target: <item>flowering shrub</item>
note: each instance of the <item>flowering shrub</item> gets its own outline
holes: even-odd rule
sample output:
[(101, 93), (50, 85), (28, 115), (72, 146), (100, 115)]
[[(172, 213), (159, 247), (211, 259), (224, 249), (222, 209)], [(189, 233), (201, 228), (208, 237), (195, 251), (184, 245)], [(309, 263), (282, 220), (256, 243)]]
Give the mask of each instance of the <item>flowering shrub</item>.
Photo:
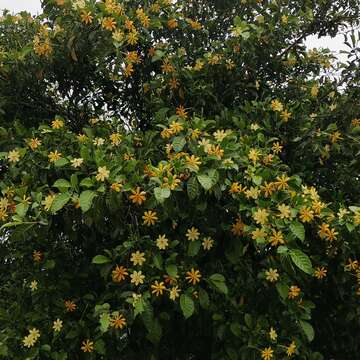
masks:
[[(289, 49), (272, 62), (274, 69), (262, 69), (274, 82), (245, 68), (252, 50), (274, 40), (265, 31), (272, 31), (277, 40), (303, 25), (289, 9), (284, 13), (276, 3), (267, 5), (244, 4), (243, 14), (259, 13), (247, 21), (237, 16), (223, 26), (224, 34), (190, 15), (186, 2), (161, 1), (137, 6), (110, 0), (104, 2), (55, 0), (43, 2), (46, 16), (34, 19), (6, 15), (2, 21), (4, 29), (27, 27), (21, 39), (32, 38), (30, 47), (18, 54), (10, 41), (4, 39), (3, 72), (10, 75), (27, 63), (38, 68), (38, 87), (44, 105), (51, 98), (53, 117), (44, 109), (36, 109), (37, 126), (30, 126), (20, 107), (17, 118), (7, 102), (10, 90), (0, 87), (5, 101), (1, 132), (0, 222), (1, 226), (0, 356), (12, 359), (134, 359), (272, 359), (293, 358), (317, 360), (336, 355), (354, 356), (359, 346), (352, 334), (342, 333), (338, 345), (326, 343), (332, 328), (356, 328), (360, 287), (359, 241), (360, 207), (356, 206), (357, 172), (346, 176), (339, 170), (357, 168), (359, 107), (347, 107), (357, 92), (348, 78), (348, 90), (340, 92), (336, 81), (318, 79), (321, 70), (332, 67), (328, 53), (303, 52), (299, 61)], [(77, 65), (90, 66), (90, 58), (97, 66), (81, 97), (73, 83), (70, 94), (57, 83), (54, 65), (64, 62), (75, 80)], [(273, 12), (281, 20), (281, 28), (266, 28), (261, 9)], [(123, 96), (126, 110), (108, 92), (99, 95), (107, 86)], [(94, 49), (86, 49), (81, 37), (86, 35), (95, 42)], [(315, 78), (297, 77), (299, 68)], [(281, 75), (272, 72), (278, 66)], [(287, 84), (284, 90), (276, 82)], [(238, 89), (245, 92), (242, 100)]]

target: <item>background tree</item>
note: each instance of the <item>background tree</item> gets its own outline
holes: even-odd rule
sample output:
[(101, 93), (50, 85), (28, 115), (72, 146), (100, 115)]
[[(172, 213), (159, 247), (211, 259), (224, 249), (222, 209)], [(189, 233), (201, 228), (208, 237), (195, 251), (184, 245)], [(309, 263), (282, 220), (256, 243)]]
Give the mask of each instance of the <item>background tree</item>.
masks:
[[(3, 327), (0, 334), (0, 355), (13, 359), (32, 358), (77, 359), (87, 355), (91, 358), (208, 359), (297, 358), (304, 359), (353, 359), (359, 351), (358, 330), (359, 256), (359, 140), (359, 1), (123, 1), (55, 1), (43, 1), (43, 14), (34, 18), (25, 13), (15, 16), (5, 13), (0, 22), (0, 107), (1, 179), (0, 220), (3, 224), (0, 317)], [(349, 47), (347, 61), (339, 64), (328, 51), (307, 50), (303, 42), (308, 35), (335, 36), (341, 30)]]

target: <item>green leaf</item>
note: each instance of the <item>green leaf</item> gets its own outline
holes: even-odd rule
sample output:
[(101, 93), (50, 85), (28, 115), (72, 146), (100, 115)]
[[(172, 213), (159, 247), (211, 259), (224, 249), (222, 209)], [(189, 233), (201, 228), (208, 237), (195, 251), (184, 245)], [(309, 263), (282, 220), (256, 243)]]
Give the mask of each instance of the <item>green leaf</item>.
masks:
[(60, 188), (70, 188), (71, 186), (71, 185), (67, 180), (63, 179), (58, 179), (53, 185), (53, 187)]
[(167, 274), (174, 278), (177, 276), (178, 270), (176, 265), (174, 264), (170, 264), (166, 266), (166, 270)]
[(240, 337), (243, 335), (240, 324), (237, 322), (233, 322), (232, 324), (231, 322), (230, 329), (231, 331), (235, 336)]
[(66, 192), (66, 193), (57, 194), (54, 200), (53, 201), (50, 209), (52, 213), (55, 213), (63, 208), (68, 202), (71, 198), (71, 196), (70, 194)]
[(106, 355), (105, 343), (102, 339), (98, 339), (98, 341), (97, 339), (94, 345), (94, 348), (97, 353), (102, 355)]
[(304, 332), (309, 342), (313, 341), (314, 337), (315, 337), (315, 333), (313, 328), (311, 324), (308, 322), (301, 320), (299, 321), (300, 325), (300, 326)]
[(185, 138), (182, 136), (178, 136), (173, 139), (172, 144), (175, 151), (176, 152), (180, 152), (183, 148), (185, 146), (186, 142)]
[(192, 257), (197, 255), (199, 251), (201, 246), (201, 240), (191, 241), (188, 247), (188, 255)]
[(80, 200), (79, 198), (80, 204), (80, 206), (83, 212), (84, 212), (88, 211), (91, 207), (93, 200), (96, 196), (96, 194), (95, 192), (90, 190), (85, 190), (87, 191), (83, 191), (80, 195)]
[(95, 264), (102, 264), (109, 263), (112, 261), (109, 258), (103, 255), (97, 255), (92, 259), (92, 263)]
[(169, 189), (165, 188), (156, 187), (154, 190), (154, 194), (157, 201), (160, 203), (164, 202), (164, 200), (170, 197), (171, 193)]
[(194, 312), (195, 309), (193, 300), (186, 294), (182, 294), (180, 297), (180, 306), (184, 316), (186, 319), (190, 317), (191, 317)]
[(110, 324), (110, 315), (107, 313), (102, 313), (99, 320), (100, 324), (100, 329), (102, 333), (103, 333), (107, 332), (108, 329)]
[(47, 260), (44, 264), (44, 268), (48, 270), (50, 270), (54, 268), (55, 268), (56, 263), (55, 262), (54, 260)]
[(211, 178), (207, 175), (203, 174), (199, 174), (198, 176), (197, 174), (197, 178), (201, 185), (205, 190), (208, 190), (214, 185)]
[(20, 203), (16, 205), (16, 212), (22, 219), (25, 216), (29, 207), (28, 205), (23, 203)]
[(161, 254), (157, 253), (159, 254), (156, 254), (153, 258), (153, 260), (155, 267), (159, 269), (159, 270), (163, 270), (162, 269), (163, 260)]
[(288, 294), (289, 287), (285, 284), (281, 283), (277, 283), (276, 286), (276, 288), (281, 298), (285, 300), (287, 298)]
[(210, 305), (210, 302), (208, 294), (204, 289), (200, 288), (199, 293), (199, 298), (200, 306), (205, 309), (208, 309)]
[(309, 257), (304, 253), (300, 250), (294, 249), (296, 250), (290, 250), (290, 256), (294, 264), (300, 269), (311, 276), (313, 274), (313, 270), (311, 262)]
[(297, 221), (293, 221), (290, 225), (290, 229), (293, 234), (302, 241), (306, 240), (305, 239), (305, 230), (304, 225)]
[(87, 177), (88, 178), (84, 178), (80, 183), (80, 186), (84, 187), (89, 188), (95, 185), (94, 184), (94, 183), (91, 178)]
[(187, 185), (187, 192), (189, 199), (193, 200), (198, 196), (199, 192), (199, 184), (196, 177), (194, 176), (193, 176), (188, 180)]
[(71, 185), (72, 188), (75, 189), (77, 188), (78, 183), (78, 179), (77, 174), (72, 174), (70, 179)]
[(214, 274), (210, 276), (209, 280), (212, 285), (220, 292), (226, 295), (227, 293), (228, 295), (228, 289), (226, 285), (224, 276), (220, 274)]
[(60, 158), (60, 159), (54, 162), (54, 165), (57, 167), (62, 167), (69, 163), (69, 161), (68, 160), (64, 158)]

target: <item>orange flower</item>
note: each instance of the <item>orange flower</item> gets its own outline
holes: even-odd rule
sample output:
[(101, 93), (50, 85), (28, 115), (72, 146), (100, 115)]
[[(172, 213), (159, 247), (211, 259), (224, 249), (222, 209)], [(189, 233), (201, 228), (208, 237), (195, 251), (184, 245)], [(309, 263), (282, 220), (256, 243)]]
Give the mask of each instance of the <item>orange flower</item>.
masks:
[(72, 312), (75, 311), (76, 307), (77, 307), (75, 303), (71, 300), (66, 300), (64, 303), (65, 307), (68, 312)]
[(112, 272), (112, 279), (113, 281), (118, 283), (125, 279), (128, 274), (127, 270), (125, 267), (117, 265), (115, 269)]
[(141, 191), (141, 188), (139, 187), (137, 187), (136, 190), (131, 190), (132, 194), (132, 195), (129, 196), (129, 199), (134, 203), (140, 205), (146, 200), (146, 193), (145, 191)]
[(185, 120), (188, 116), (187, 112), (183, 106), (184, 105), (181, 105), (176, 108), (176, 115), (177, 115)]
[(186, 279), (189, 280), (187, 281), (193, 285), (195, 285), (200, 282), (201, 275), (199, 270), (194, 270), (194, 268), (192, 268), (191, 271), (186, 272)]
[(116, 23), (114, 19), (115, 18), (109, 17), (104, 17), (102, 21), (102, 27), (107, 30), (109, 31), (113, 31), (116, 27)]
[(116, 314), (111, 318), (110, 322), (110, 326), (115, 328), (116, 329), (121, 329), (126, 326), (126, 320), (122, 314)]

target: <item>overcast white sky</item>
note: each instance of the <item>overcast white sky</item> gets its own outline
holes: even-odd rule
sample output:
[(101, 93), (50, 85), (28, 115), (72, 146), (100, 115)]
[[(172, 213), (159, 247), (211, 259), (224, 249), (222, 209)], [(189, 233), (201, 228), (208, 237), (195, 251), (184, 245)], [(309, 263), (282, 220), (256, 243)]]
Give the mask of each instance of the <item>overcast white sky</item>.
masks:
[[(40, 0), (0, 0), (0, 9), (6, 8), (13, 12), (18, 12), (22, 10), (26, 10), (34, 14), (41, 12)], [(319, 39), (318, 40), (316, 36), (312, 36), (307, 39), (306, 43), (309, 48), (320, 47), (328, 48), (332, 51), (338, 54), (341, 49), (346, 49), (346, 47), (343, 43), (343, 36), (338, 36), (334, 38), (326, 37)]]

